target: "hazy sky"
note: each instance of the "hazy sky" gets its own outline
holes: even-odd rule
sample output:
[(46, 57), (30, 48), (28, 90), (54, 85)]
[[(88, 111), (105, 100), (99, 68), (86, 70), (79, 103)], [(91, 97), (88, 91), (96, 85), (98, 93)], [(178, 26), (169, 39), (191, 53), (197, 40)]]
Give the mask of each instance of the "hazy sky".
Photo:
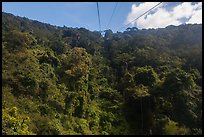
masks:
[[(168, 2), (164, 2), (157, 7), (149, 13), (144, 15), (136, 21), (132, 23), (128, 26), (121, 30), (119, 29), (126, 24), (132, 21), (139, 16), (160, 2), (118, 2), (117, 6), (112, 19), (109, 26), (107, 27), (109, 21), (116, 3), (117, 2), (99, 2), (99, 9), (101, 21), (101, 30), (109, 29), (109, 28), (115, 32), (119, 30), (124, 32), (125, 28), (135, 26), (139, 28), (161, 28), (165, 27), (169, 25), (179, 25), (183, 23), (202, 23), (202, 2)], [(93, 31), (94, 30), (99, 30), (99, 24), (98, 19), (96, 2), (2, 2), (2, 10), (5, 12), (35, 20), (51, 24), (52, 25), (72, 27), (83, 27)]]

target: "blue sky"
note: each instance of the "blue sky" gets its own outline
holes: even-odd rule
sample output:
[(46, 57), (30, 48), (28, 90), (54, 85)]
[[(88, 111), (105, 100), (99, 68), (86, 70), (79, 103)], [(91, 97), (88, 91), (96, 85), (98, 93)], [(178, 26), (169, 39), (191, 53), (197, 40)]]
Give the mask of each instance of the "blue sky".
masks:
[[(51, 24), (52, 25), (72, 27), (83, 27), (88, 29), (92, 31), (99, 30), (99, 26), (97, 12), (96, 2), (2, 2), (2, 10), (5, 12), (35, 20)], [(182, 23), (202, 23), (202, 3), (190, 2), (183, 3), (179, 2), (164, 2), (151, 12), (142, 17), (135, 22), (131, 23), (128, 27), (135, 26), (139, 28), (153, 28), (164, 27), (168, 25), (178, 25)], [(117, 31), (126, 24), (130, 22), (149, 9), (159, 3), (157, 2), (118, 2), (117, 8), (108, 28), (107, 29), (107, 25), (109, 21), (114, 7), (117, 2), (99, 2), (99, 8), (101, 20), (101, 30), (109, 29), (109, 28), (115, 32)], [(124, 32), (125, 29), (119, 30)]]

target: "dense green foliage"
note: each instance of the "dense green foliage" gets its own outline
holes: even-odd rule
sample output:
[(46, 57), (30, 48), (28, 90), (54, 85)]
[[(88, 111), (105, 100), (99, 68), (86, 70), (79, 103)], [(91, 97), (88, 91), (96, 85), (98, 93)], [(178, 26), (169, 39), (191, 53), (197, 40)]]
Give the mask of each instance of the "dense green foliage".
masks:
[(111, 30), (107, 30), (103, 38), (99, 32), (92, 32), (84, 28), (78, 28), (58, 27), (25, 18), (17, 17), (7, 13), (2, 13), (2, 126), (2, 134), (19, 135), (19, 134), (28, 135), (32, 134), (39, 135), (62, 135), (79, 134), (88, 135), (92, 134), (101, 135), (123, 135), (156, 134), (169, 135), (202, 134), (202, 25), (197, 24), (191, 25), (170, 26), (160, 29), (150, 29), (146, 30), (130, 29), (122, 33), (118, 32), (114, 34)]

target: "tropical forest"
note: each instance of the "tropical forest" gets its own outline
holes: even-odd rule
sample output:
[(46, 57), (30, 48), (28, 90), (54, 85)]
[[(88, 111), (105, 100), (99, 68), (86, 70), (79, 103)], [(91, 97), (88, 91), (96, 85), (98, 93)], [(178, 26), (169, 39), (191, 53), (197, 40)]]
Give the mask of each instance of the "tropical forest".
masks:
[(110, 29), (106, 30), (103, 35), (98, 31), (91, 31), (85, 28), (75, 28), (64, 26), (57, 26), (24, 17), (14, 16), (13, 14), (2, 12), (2, 134), (5, 135), (202, 135), (202, 24), (182, 24), (178, 26), (170, 25), (164, 28), (150, 29), (139, 29), (135, 27), (131, 27), (122, 32), (114, 32)]

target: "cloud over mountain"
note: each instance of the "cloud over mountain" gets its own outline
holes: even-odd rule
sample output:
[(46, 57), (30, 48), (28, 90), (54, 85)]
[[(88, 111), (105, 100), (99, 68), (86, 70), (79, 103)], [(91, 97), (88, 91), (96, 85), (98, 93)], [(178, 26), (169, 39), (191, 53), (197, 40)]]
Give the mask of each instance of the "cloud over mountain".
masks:
[[(184, 2), (180, 4), (175, 6), (168, 10), (164, 7), (168, 6), (168, 3), (164, 3), (160, 4), (157, 8), (153, 9), (152, 11), (147, 14), (146, 14), (131, 24), (133, 25), (131, 26), (135, 26), (139, 28), (161, 28), (165, 27), (169, 25), (179, 25), (183, 23), (188, 23), (192, 24), (197, 23), (202, 23), (202, 2), (201, 2), (194, 4), (191, 2)], [(134, 4), (132, 5), (131, 12), (129, 13), (125, 22), (126, 23), (133, 21), (133, 20), (138, 17), (145, 12), (160, 2), (145, 2), (138, 5)]]

